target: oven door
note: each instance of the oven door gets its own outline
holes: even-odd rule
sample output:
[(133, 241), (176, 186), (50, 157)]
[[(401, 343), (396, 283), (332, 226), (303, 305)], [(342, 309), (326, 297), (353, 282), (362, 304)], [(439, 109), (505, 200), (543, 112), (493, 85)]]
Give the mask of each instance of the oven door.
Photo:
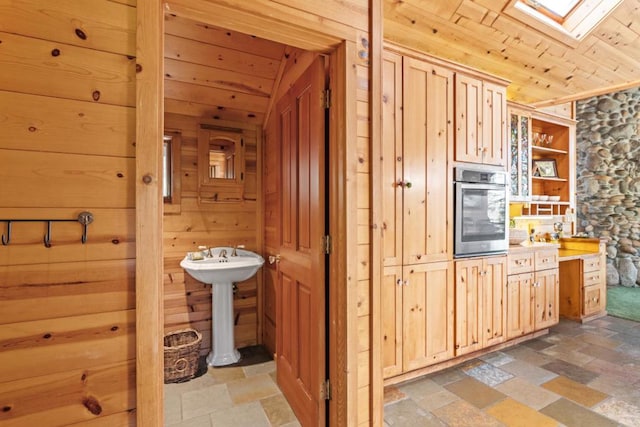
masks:
[(508, 248), (508, 237), (507, 188), (503, 185), (468, 183), (464, 182), (455, 182), (455, 226), (454, 231), (455, 237), (454, 254), (458, 257), (505, 252)]

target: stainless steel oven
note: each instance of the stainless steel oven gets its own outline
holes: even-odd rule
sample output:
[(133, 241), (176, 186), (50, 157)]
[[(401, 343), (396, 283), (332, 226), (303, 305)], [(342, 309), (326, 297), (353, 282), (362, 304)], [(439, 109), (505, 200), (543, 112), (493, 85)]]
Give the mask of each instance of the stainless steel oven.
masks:
[(506, 173), (501, 171), (491, 171), (457, 167), (455, 171), (455, 219), (454, 234), (455, 238), (454, 251), (455, 257), (464, 257), (487, 254), (504, 253), (508, 248), (508, 209), (506, 177)]

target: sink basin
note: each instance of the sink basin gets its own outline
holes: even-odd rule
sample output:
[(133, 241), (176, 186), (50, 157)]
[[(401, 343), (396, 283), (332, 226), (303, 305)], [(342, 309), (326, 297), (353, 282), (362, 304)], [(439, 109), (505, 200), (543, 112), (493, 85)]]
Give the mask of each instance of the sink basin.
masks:
[(194, 260), (187, 256), (180, 262), (180, 266), (196, 279), (202, 282), (212, 284), (212, 350), (207, 357), (207, 363), (211, 366), (220, 366), (232, 364), (238, 362), (241, 355), (235, 347), (234, 336), (233, 289), (233, 283), (243, 281), (252, 277), (264, 263), (264, 259), (259, 255), (247, 250), (237, 249), (237, 256), (231, 256), (234, 248), (226, 247), (210, 248), (211, 257), (198, 260)]
[[(251, 278), (264, 263), (264, 259), (259, 255), (248, 250), (237, 249), (238, 256), (231, 256), (232, 248), (225, 247), (211, 248), (212, 257), (199, 260), (190, 260), (188, 256), (180, 262), (180, 266), (196, 279), (202, 282), (212, 284), (234, 283), (243, 281)], [(218, 256), (223, 250), (227, 253), (226, 257)]]

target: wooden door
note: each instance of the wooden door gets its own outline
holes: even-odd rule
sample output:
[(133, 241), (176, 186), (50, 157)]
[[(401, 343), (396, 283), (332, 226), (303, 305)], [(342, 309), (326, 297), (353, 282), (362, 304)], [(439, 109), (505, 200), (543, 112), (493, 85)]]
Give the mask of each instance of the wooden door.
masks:
[(404, 172), (403, 176), (404, 182), (403, 196), (404, 212), (403, 265), (448, 260), (452, 257), (452, 225), (449, 220), (453, 203), (451, 198), (452, 188), (448, 162), (453, 145), (453, 72), (445, 68), (411, 58), (404, 58), (403, 69), (403, 100), (404, 142), (403, 146)]
[(455, 79), (455, 103), (456, 107), (455, 118), (456, 137), (455, 148), (455, 157), (456, 161), (478, 163), (482, 163), (483, 148), (482, 139), (484, 135), (482, 129), (483, 97), (483, 90), (482, 81), (478, 79), (472, 78), (463, 74), (457, 73)]
[(393, 266), (384, 268), (381, 290), (382, 311), (381, 316), (383, 338), (382, 342), (383, 352), (383, 376), (386, 378), (394, 376), (402, 373), (402, 352), (403, 348), (402, 325), (403, 305), (402, 307), (404, 282), (402, 275), (402, 266)]
[(454, 292), (453, 261), (419, 264), (402, 268), (405, 282), (403, 292), (403, 368), (405, 372), (426, 366), (452, 358), (454, 353)]
[(550, 269), (535, 272), (535, 284), (534, 288), (535, 298), (534, 329), (537, 330), (547, 328), (557, 323), (559, 319), (558, 295), (559, 277), (559, 269)]
[(508, 276), (506, 288), (506, 331), (507, 339), (517, 338), (533, 331), (533, 299), (534, 295), (533, 288), (534, 273), (523, 273), (525, 274), (511, 275)]
[(505, 329), (506, 317), (505, 297), (507, 278), (506, 268), (507, 264), (507, 256), (500, 256), (498, 257), (490, 257), (485, 259), (483, 274), (483, 310), (482, 327), (483, 347), (491, 346), (506, 341)]
[(382, 107), (382, 142), (381, 146), (382, 186), (380, 193), (382, 200), (382, 240), (383, 266), (396, 266), (402, 264), (402, 236), (403, 206), (402, 202), (403, 192), (403, 154), (402, 150), (403, 142), (402, 115), (402, 59), (400, 55), (385, 51), (383, 56), (382, 81), (383, 100)]
[(302, 426), (324, 425), (325, 413), (324, 397), (320, 394), (325, 376), (325, 258), (322, 241), (325, 230), (324, 156), (325, 136), (323, 93), (325, 84), (323, 60), (320, 56), (303, 74), (277, 104), (277, 111), (281, 144), (281, 241), (279, 251), (278, 281), (279, 293), (277, 332), (277, 381)]
[(506, 166), (506, 158), (507, 154), (506, 143), (508, 139), (507, 135), (506, 116), (507, 118), (506, 87), (486, 82), (483, 84), (484, 98), (483, 121), (483, 163), (500, 166)]
[(455, 275), (456, 279), (455, 288), (455, 352), (456, 356), (472, 352), (480, 349), (482, 345), (482, 326), (483, 310), (482, 279), (483, 263), (482, 259), (469, 259), (455, 261)]

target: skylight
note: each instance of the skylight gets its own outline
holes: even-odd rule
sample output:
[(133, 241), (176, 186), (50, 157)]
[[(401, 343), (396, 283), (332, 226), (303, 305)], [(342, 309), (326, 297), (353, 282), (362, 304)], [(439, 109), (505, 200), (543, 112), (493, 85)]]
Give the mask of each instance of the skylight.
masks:
[(623, 0), (606, 0), (598, 1), (576, 0), (512, 0), (504, 7), (504, 13), (516, 19), (530, 27), (569, 46), (575, 47), (606, 17), (620, 4)]
[(547, 11), (561, 19), (565, 19), (570, 12), (580, 3), (583, 3), (583, 0), (526, 0), (525, 3), (531, 7), (537, 10), (541, 7)]

